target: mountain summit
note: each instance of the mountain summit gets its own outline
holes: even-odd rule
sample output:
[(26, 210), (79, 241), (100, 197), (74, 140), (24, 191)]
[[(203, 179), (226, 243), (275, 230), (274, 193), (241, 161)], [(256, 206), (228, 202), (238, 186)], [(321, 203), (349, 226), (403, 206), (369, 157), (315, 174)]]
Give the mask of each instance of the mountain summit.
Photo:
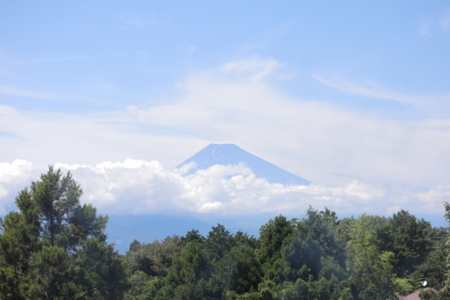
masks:
[(178, 168), (188, 163), (194, 162), (196, 167), (189, 170), (188, 174), (191, 174), (198, 170), (206, 169), (214, 165), (235, 165), (241, 163), (243, 163), (250, 168), (257, 178), (264, 178), (271, 183), (279, 183), (287, 185), (309, 185), (310, 182), (296, 175), (282, 169), (248, 152), (233, 144), (211, 144), (206, 147), (179, 165)]

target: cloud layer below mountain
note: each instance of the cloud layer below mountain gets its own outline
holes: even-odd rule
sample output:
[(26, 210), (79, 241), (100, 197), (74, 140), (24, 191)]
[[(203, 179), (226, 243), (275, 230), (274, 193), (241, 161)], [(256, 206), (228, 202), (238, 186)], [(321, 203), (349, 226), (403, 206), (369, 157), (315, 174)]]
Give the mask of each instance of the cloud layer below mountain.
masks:
[[(230, 166), (215, 166), (184, 177), (187, 168), (172, 170), (165, 168), (159, 162), (128, 159), (122, 162), (105, 162), (95, 165), (82, 165), (56, 164), (55, 167), (73, 173), (74, 178), (81, 184), (84, 192), (82, 202), (91, 203), (103, 213), (114, 214), (187, 214), (205, 213), (238, 214), (280, 213), (289, 214), (295, 213), (303, 214), (310, 205), (316, 208), (328, 207), (342, 214), (353, 214), (358, 215), (364, 212), (376, 214), (390, 214), (408, 206), (416, 207), (412, 212), (429, 213), (442, 213), (442, 201), (450, 199), (450, 186), (438, 186), (430, 190), (422, 191), (412, 191), (405, 189), (384, 189), (361, 181), (353, 180), (339, 187), (330, 187), (314, 184), (307, 186), (285, 186), (281, 184), (270, 184), (264, 179), (256, 178), (249, 168), (243, 164)], [(38, 179), (38, 174), (47, 171), (33, 167), (31, 163), (23, 160), (17, 160), (10, 163), (2, 163), (0, 167), (0, 214), (12, 209), (15, 195), (19, 190), (29, 185), (30, 181)]]

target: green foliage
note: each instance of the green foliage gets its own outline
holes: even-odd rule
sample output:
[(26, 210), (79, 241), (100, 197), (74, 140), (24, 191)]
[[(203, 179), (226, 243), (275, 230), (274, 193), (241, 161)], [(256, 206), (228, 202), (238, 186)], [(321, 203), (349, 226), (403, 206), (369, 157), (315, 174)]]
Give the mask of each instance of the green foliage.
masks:
[(423, 287), (424, 277), (422, 272), (416, 270), (410, 274), (409, 273), (408, 280), (409, 282), (412, 286), (414, 290), (417, 290), (422, 288)]
[(329, 280), (335, 277), (339, 280), (344, 280), (347, 276), (345, 269), (338, 263), (334, 257), (330, 256), (325, 256), (321, 257), (321, 264), (322, 266), (319, 273), (319, 278), (325, 278)]
[(234, 236), (234, 243), (236, 246), (240, 246), (243, 245), (248, 246), (254, 249), (258, 248), (259, 244), (259, 241), (253, 236), (254, 235), (250, 236), (246, 233), (241, 232), (243, 231), (238, 231)]
[(331, 211), (327, 208), (323, 211), (318, 212), (310, 207), (307, 212), (307, 218), (300, 223), (301, 229), (309, 239), (315, 241), (319, 246), (324, 255), (332, 256), (340, 262), (345, 262), (344, 252), (345, 254), (345, 242), (336, 236), (336, 230), (339, 225), (339, 222), (336, 213)]
[(211, 267), (205, 245), (197, 241), (189, 242), (183, 250), (182, 254), (174, 260), (173, 266), (169, 275), (169, 278), (174, 278), (177, 283), (194, 283), (201, 279), (209, 279), (211, 275)]
[(200, 234), (198, 230), (191, 230), (183, 237), (181, 237), (181, 245), (184, 246), (191, 241), (205, 242), (205, 238)]
[[(438, 241), (431, 244), (427, 233), (442, 236), (446, 231), (431, 229), (428, 223), (402, 211), (390, 218), (362, 215), (356, 219), (350, 218), (339, 220), (334, 212), (326, 209), (320, 212), (309, 207), (306, 219), (299, 221), (295, 219), (289, 220), (281, 214), (261, 227), (259, 240), (238, 231), (234, 236), (220, 224), (212, 228), (207, 237), (203, 237), (195, 230), (189, 232), (171, 247), (182, 251), (175, 251), (165, 267), (168, 271), (157, 276), (147, 276), (152, 272), (136, 273), (130, 279), (131, 287), (127, 295), (134, 295), (137, 299), (143, 295), (149, 299), (327, 299), (337, 300), (360, 299), (397, 299), (396, 294), (408, 294), (420, 288), (423, 280), (438, 281), (442, 276), (442, 265), (439, 260), (445, 252), (439, 247), (432, 248)], [(129, 258), (131, 271), (138, 272), (154, 265), (154, 259), (139, 259), (138, 255), (146, 246), (135, 241), (130, 247)], [(417, 258), (417, 253), (427, 253), (429, 258), (421, 260)], [(399, 244), (403, 241), (412, 247), (408, 251)], [(408, 232), (419, 234), (407, 241)], [(135, 286), (141, 286), (142, 294), (136, 293)], [(436, 296), (423, 294), (426, 298)], [(396, 274), (407, 274), (401, 278)], [(156, 248), (157, 242), (151, 245)], [(392, 249), (397, 252), (385, 250)]]
[(310, 289), (309, 285), (305, 282), (300, 279), (295, 282), (295, 283), (287, 281), (282, 284), (282, 289), (280, 294), (281, 296), (280, 298), (283, 300), (307, 299), (309, 299)]
[(241, 295), (239, 295), (234, 291), (227, 291), (224, 297), (225, 300), (262, 300), (264, 299), (262, 295), (261, 294), (257, 292), (245, 293)]
[(268, 221), (268, 223), (264, 225), (260, 228), (260, 259), (262, 263), (272, 263), (277, 259), (281, 257), (281, 249), (283, 244), (287, 242), (294, 232), (295, 230), (295, 220), (288, 221), (286, 217), (280, 215)]
[(436, 293), (433, 291), (428, 290), (426, 291), (421, 291), (419, 295), (420, 299), (425, 300), (440, 300), (445, 299), (437, 293)]
[(438, 289), (442, 289), (446, 278), (447, 267), (445, 263), (447, 254), (446, 249), (446, 239), (448, 235), (448, 229), (442, 228), (433, 228), (431, 235), (432, 245), (432, 250), (421, 265), (417, 266), (416, 270), (420, 271), (424, 276), (427, 281), (429, 286), (432, 286)]
[(396, 290), (396, 294), (403, 295), (407, 295), (413, 293), (415, 290), (414, 286), (411, 284), (409, 279), (407, 278), (396, 278), (395, 280)]
[(54, 171), (51, 166), (47, 173), (41, 175), (40, 180), (32, 183), (30, 189), (23, 189), (15, 199), (19, 212), (11, 212), (1, 221), (0, 250), (0, 294), (2, 299), (72, 299), (77, 298), (94, 299), (120, 299), (125, 286), (124, 267), (122, 259), (113, 250), (112, 246), (106, 244), (106, 237), (104, 233), (107, 217), (96, 216), (96, 209), (90, 205), (81, 205), (79, 201), (82, 191), (78, 184), (74, 181), (69, 173), (64, 177), (60, 170)]
[(326, 279), (322, 277), (322, 278), (316, 281), (311, 282), (310, 287), (311, 285), (311, 292), (310, 290), (311, 298), (313, 299), (322, 300), (326, 300), (331, 299), (331, 296), (333, 292), (334, 287), (333, 286), (334, 282), (330, 280), (326, 280)]
[(172, 260), (180, 255), (182, 250), (180, 237), (175, 236), (173, 237), (167, 237), (162, 241), (155, 240), (153, 243), (146, 244), (142, 244), (135, 240), (130, 246), (130, 251), (127, 253), (126, 258), (128, 262), (128, 266), (132, 274), (137, 271), (141, 271), (152, 277), (159, 276), (166, 276), (172, 264)]
[[(140, 286), (143, 292), (139, 295), (133, 287), (127, 293), (137, 298), (143, 295), (149, 299), (324, 299), (338, 300), (361, 299), (397, 299), (396, 294), (408, 294), (419, 289), (424, 279), (435, 283), (443, 278), (442, 256), (445, 252), (442, 247), (430, 248), (438, 244), (440, 239), (430, 244), (431, 239), (427, 234), (438, 236), (447, 235), (445, 230), (431, 229), (429, 223), (401, 211), (391, 218), (363, 215), (357, 218), (338, 219), (335, 213), (327, 209), (320, 212), (309, 207), (306, 219), (300, 221), (279, 215), (261, 227), (259, 240), (239, 231), (234, 235), (219, 224), (211, 229), (206, 239), (193, 229), (171, 247), (182, 251), (175, 251), (165, 266), (167, 272), (152, 277), (149, 271), (129, 281), (132, 287)], [(137, 256), (146, 246), (135, 241), (130, 247), (129, 257), (130, 269), (138, 272), (154, 267), (154, 259), (146, 260)], [(429, 254), (426, 259), (419, 260), (416, 253)], [(400, 245), (403, 241), (412, 248), (407, 251)], [(418, 234), (407, 241), (410, 231)], [(151, 245), (156, 248), (157, 242)], [(399, 278), (397, 274), (405, 275)]]
[(311, 240), (300, 237), (292, 241), (290, 244), (285, 246), (283, 253), (282, 260), (277, 260), (279, 266), (281, 262), (286, 262), (286, 266), (284, 270), (278, 266), (276, 269), (285, 271), (276, 278), (283, 280), (287, 280), (294, 281), (300, 278), (307, 280), (310, 274), (317, 278), (321, 268), (321, 261), (320, 261), (322, 254), (320, 248)]
[(255, 255), (255, 250), (248, 246), (241, 246), (235, 247), (223, 257), (218, 264), (215, 276), (221, 287), (226, 291), (234, 291), (238, 294), (244, 294), (247, 292), (251, 292), (256, 291), (259, 283), (260, 283), (262, 275), (261, 266)]
[(417, 220), (416, 217), (403, 210), (402, 210), (390, 217), (387, 223), (380, 227), (377, 233), (377, 237), (378, 247), (383, 251), (389, 251), (395, 254), (395, 258), (394, 265), (397, 276), (401, 277), (406, 276), (414, 270), (419, 265), (424, 262), (431, 250), (432, 241), (430, 239), (432, 229), (430, 223), (423, 220)]
[(378, 299), (383, 300), (394, 296), (395, 284), (394, 280), (392, 262), (394, 258), (394, 254), (390, 252), (380, 252), (376, 246), (376, 229), (380, 219), (365, 215), (363, 215), (353, 222), (350, 232), (351, 239), (348, 244), (349, 252), (348, 266), (351, 273), (350, 279), (358, 294), (361, 299)]
[(150, 295), (151, 284), (149, 280), (149, 276), (143, 272), (138, 270), (132, 274), (129, 278), (129, 286), (128, 290), (124, 293), (124, 300), (142, 300), (147, 299)]
[(221, 259), (224, 255), (230, 251), (233, 246), (235, 246), (235, 241), (229, 231), (225, 229), (224, 225), (218, 224), (217, 226), (213, 227), (211, 231), (210, 231), (206, 240), (206, 246), (209, 254), (212, 261), (217, 261)]

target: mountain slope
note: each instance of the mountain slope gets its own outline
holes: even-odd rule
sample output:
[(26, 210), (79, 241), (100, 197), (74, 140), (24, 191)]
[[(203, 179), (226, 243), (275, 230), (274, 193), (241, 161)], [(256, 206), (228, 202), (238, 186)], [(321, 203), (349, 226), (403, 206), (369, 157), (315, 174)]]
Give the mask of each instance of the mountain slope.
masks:
[(206, 169), (214, 165), (234, 165), (242, 162), (246, 164), (258, 178), (265, 178), (271, 183), (280, 183), (288, 185), (310, 185), (309, 181), (296, 175), (282, 169), (248, 152), (233, 144), (211, 144), (206, 147), (176, 167), (178, 168), (188, 163), (194, 162), (198, 167), (189, 170), (188, 174), (191, 174), (198, 170)]
[(108, 243), (115, 243), (115, 250), (118, 250), (121, 254), (125, 254), (129, 249), (130, 244), (136, 239), (140, 242), (150, 243), (157, 239), (163, 239), (169, 236), (178, 235), (183, 236), (189, 231), (193, 229), (198, 230), (202, 235), (206, 236), (215, 222), (210, 223), (198, 220), (192, 217), (186, 216), (145, 215), (109, 215), (106, 231), (108, 238)]

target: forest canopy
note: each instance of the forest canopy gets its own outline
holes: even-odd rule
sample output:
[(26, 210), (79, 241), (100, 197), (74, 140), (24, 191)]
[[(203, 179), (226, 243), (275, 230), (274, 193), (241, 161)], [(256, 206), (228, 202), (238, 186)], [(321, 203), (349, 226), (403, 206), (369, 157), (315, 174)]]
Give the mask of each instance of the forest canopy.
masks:
[[(447, 228), (433, 228), (429, 222), (402, 210), (388, 217), (363, 214), (357, 217), (339, 219), (336, 213), (326, 208), (319, 211), (310, 206), (304, 219), (289, 219), (279, 214), (260, 227), (260, 237), (250, 236), (244, 232), (230, 233), (222, 224), (213, 227), (206, 237), (194, 229), (181, 236), (171, 236), (148, 244), (134, 240), (125, 256), (118, 254), (113, 245), (106, 242), (105, 230), (108, 218), (97, 214), (93, 206), (79, 203), (83, 191), (69, 173), (65, 174), (51, 167), (38, 180), (20, 192), (16, 198), (17, 211), (9, 212), (0, 222), (0, 299), (376, 299), (398, 299), (397, 295), (405, 295), (422, 290), (425, 284), (435, 289), (421, 293), (422, 299), (447, 299)], [(446, 217), (450, 216), (450, 207), (445, 203)]]

